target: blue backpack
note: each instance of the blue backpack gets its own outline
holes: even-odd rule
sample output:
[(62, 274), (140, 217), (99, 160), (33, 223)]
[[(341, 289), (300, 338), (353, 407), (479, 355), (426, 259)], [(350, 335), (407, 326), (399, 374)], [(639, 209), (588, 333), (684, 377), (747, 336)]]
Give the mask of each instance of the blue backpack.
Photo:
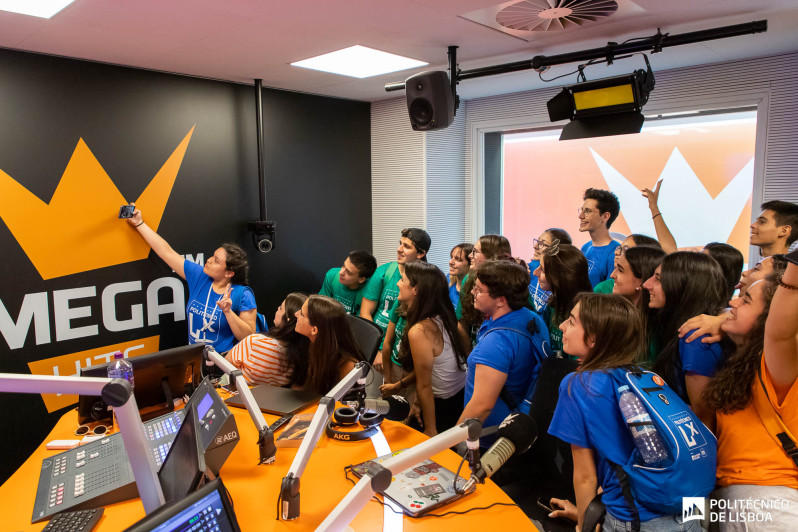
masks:
[[(663, 467), (646, 467), (635, 448), (624, 464), (615, 464), (607, 459), (619, 479), (624, 497), (636, 515), (634, 501), (647, 508), (670, 515), (682, 515), (682, 497), (705, 497), (714, 489), (716, 477), (717, 440), (711, 432), (698, 418), (689, 407), (657, 374), (648, 371), (619, 368), (612, 371), (611, 376), (616, 383), (616, 401), (620, 396), (617, 387), (625, 385), (638, 396), (647, 410), (669, 453), (669, 463)], [(606, 459), (599, 448), (595, 450)], [(635, 522), (639, 527), (639, 516)]]
[[(233, 311), (240, 312), (241, 301), (246, 290), (252, 293), (254, 299), (254, 293), (249, 286), (241, 286), (242, 290), (233, 290), (231, 296), (232, 307)], [(256, 333), (262, 333), (264, 334), (268, 332), (268, 326), (266, 318), (262, 313), (256, 313)]]
[[(550, 338), (547, 328), (541, 331), (534, 320), (530, 320), (527, 324), (527, 330), (523, 331), (509, 327), (496, 327), (486, 331), (482, 338), (495, 331), (502, 330), (512, 331), (530, 340), (534, 350), (538, 350), (548, 357), (552, 356), (552, 351), (550, 345)], [(531, 401), (537, 382), (535, 378), (530, 384), (522, 400), (520, 405), (504, 385), (499, 395), (512, 412), (520, 412), (529, 415), (531, 406)]]

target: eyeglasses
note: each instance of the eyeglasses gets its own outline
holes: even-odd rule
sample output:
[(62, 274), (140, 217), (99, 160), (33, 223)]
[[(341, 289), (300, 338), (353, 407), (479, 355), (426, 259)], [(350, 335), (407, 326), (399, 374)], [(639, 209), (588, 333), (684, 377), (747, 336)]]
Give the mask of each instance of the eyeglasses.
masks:
[(471, 291), (472, 293), (475, 297), (483, 293), (487, 293), (490, 291), (487, 289), (483, 289), (481, 288), (475, 283)]
[(560, 239), (554, 239), (550, 245), (544, 250), (543, 249), (543, 254), (550, 257), (555, 256), (559, 253), (560, 249)]
[(598, 211), (593, 209), (587, 208), (583, 208), (579, 207), (577, 212), (579, 216), (584, 215), (585, 217), (589, 216), (593, 213)]
[(536, 238), (534, 239), (533, 240), (533, 246), (540, 248), (541, 250), (545, 249), (551, 245), (551, 243)]
[(620, 246), (616, 247), (615, 252), (614, 251), (616, 257), (620, 257), (624, 255), (626, 251), (632, 247), (634, 247), (633, 246), (626, 246)]
[(86, 425), (80, 425), (73, 433), (78, 436), (91, 435), (103, 435), (107, 433), (110, 429), (108, 426), (99, 424), (93, 427)]

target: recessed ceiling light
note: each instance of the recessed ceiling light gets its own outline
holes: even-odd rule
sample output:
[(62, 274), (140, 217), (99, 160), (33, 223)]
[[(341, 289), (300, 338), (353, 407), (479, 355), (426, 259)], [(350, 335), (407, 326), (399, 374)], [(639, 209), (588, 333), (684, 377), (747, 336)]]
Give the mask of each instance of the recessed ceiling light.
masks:
[(59, 12), (65, 7), (75, 0), (0, 0), (0, 10), (43, 18), (50, 18)]
[(293, 63), (290, 65), (358, 78), (365, 78), (427, 65), (428, 63), (358, 45)]

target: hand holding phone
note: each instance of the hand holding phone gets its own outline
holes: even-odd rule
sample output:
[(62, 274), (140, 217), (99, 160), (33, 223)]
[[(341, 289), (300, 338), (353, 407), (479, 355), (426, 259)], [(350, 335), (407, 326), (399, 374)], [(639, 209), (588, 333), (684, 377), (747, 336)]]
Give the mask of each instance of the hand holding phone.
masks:
[(118, 218), (121, 219), (127, 219), (132, 218), (135, 209), (135, 205), (122, 205), (120, 208)]

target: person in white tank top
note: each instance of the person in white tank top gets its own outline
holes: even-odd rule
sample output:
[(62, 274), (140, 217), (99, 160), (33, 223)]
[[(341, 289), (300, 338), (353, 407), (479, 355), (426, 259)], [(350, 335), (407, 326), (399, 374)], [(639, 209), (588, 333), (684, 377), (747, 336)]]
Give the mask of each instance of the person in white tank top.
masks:
[(415, 262), (407, 265), (397, 285), (399, 289), (398, 299), (407, 309), (407, 326), (400, 344), (399, 357), (405, 370), (414, 369), (416, 384), (416, 402), (421, 408), (420, 418), (411, 415), (407, 424), (423, 431), (427, 436), (432, 436), (455, 425), (463, 408), (464, 400), (463, 390), (465, 385), (465, 349), (456, 333), (457, 323), (448, 293), (448, 284), (442, 271), (432, 264)]

